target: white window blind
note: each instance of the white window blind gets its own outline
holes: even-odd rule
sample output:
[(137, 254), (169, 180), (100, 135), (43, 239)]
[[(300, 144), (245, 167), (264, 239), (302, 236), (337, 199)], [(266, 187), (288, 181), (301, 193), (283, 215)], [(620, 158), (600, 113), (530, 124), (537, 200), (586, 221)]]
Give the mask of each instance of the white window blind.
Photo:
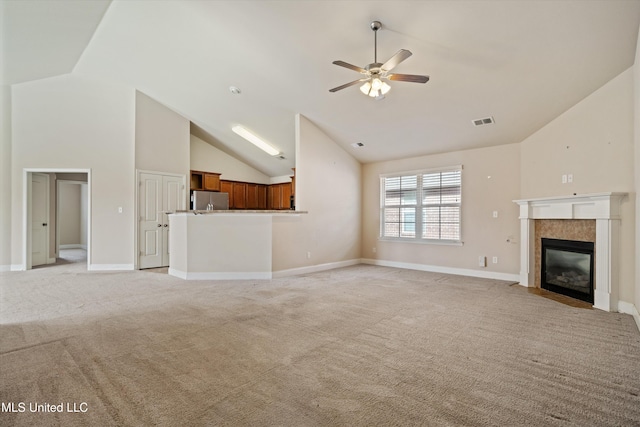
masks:
[(381, 238), (420, 241), (440, 241), (461, 242), (461, 176), (462, 166), (448, 169), (435, 171), (430, 170), (381, 176)]

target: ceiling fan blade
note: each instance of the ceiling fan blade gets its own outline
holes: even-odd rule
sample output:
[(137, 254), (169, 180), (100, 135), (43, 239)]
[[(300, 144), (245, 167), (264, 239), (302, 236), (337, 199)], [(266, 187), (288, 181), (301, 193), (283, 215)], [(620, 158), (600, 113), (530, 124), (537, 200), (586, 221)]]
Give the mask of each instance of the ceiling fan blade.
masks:
[(402, 74), (390, 74), (386, 77), (390, 80), (395, 81), (401, 81), (419, 83), (425, 83), (429, 81), (429, 76), (416, 75)]
[(384, 71), (389, 71), (394, 68), (403, 61), (412, 55), (412, 54), (409, 50), (401, 49), (392, 57), (383, 64), (380, 68)]
[(362, 80), (363, 79), (359, 79), (354, 81), (353, 81), (334, 88), (329, 90), (331, 92), (336, 92), (338, 91), (357, 84), (361, 82)]
[(336, 60), (338, 61), (333, 61), (333, 64), (347, 68), (357, 71), (361, 73), (365, 73), (366, 75), (366, 70), (362, 68), (345, 62), (340, 60)]

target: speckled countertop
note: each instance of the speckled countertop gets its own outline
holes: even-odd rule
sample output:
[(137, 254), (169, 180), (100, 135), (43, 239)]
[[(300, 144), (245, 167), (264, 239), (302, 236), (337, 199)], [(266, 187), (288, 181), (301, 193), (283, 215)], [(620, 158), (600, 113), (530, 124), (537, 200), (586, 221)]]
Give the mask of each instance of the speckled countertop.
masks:
[(192, 214), (196, 215), (205, 214), (272, 214), (270, 215), (277, 214), (279, 215), (282, 214), (288, 215), (295, 214), (307, 214), (307, 211), (287, 210), (248, 210), (250, 209), (242, 210), (235, 210), (178, 210), (165, 213), (172, 214)]

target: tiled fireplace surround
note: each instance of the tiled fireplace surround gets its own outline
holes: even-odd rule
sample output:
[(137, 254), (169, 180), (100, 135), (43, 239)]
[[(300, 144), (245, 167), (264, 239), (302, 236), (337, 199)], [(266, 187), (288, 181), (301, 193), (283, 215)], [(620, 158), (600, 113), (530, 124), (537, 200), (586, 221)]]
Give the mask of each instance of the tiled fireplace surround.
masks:
[(521, 235), (521, 257), (520, 284), (529, 287), (540, 287), (540, 239), (544, 237), (569, 240), (590, 241), (595, 242), (594, 293), (594, 307), (606, 311), (618, 311), (618, 284), (619, 268), (618, 264), (620, 240), (620, 201), (627, 193), (598, 193), (560, 197), (515, 200), (520, 207)]

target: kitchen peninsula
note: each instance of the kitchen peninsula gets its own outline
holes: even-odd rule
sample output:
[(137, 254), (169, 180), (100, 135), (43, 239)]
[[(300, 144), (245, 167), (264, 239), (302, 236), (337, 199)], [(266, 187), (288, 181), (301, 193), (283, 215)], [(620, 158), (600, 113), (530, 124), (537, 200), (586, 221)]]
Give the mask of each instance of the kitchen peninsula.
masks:
[(272, 279), (272, 249), (273, 243), (272, 216), (298, 216), (308, 212), (291, 210), (204, 210), (202, 211), (177, 211), (169, 215), (169, 249), (170, 255), (169, 274), (186, 280), (247, 279)]

